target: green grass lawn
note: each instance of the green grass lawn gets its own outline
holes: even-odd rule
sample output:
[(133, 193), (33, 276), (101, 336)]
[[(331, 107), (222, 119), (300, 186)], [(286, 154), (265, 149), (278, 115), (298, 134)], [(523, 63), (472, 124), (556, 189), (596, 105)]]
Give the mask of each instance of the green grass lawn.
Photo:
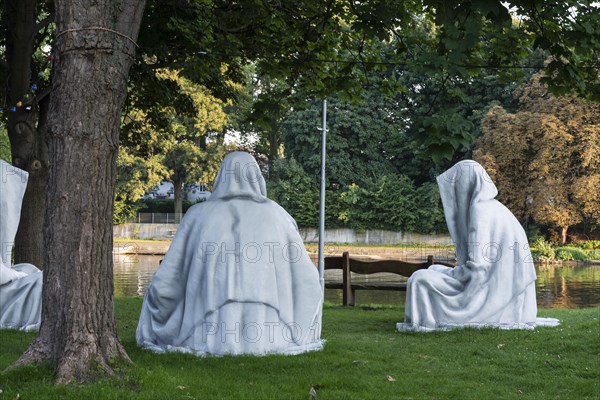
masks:
[[(329, 304), (324, 309), (322, 337), (328, 340), (323, 351), (294, 356), (240, 357), (213, 357), (201, 358), (178, 354), (158, 355), (139, 349), (135, 342), (135, 331), (142, 298), (118, 298), (116, 302), (120, 336), (135, 365), (121, 368), (124, 378), (121, 382), (107, 381), (85, 386), (53, 387), (51, 368), (29, 367), (0, 374), (0, 399), (207, 399), (221, 398), (242, 399), (308, 399), (312, 387), (319, 399), (489, 399), (495, 398), (536, 399), (600, 399), (600, 307), (577, 310), (540, 310), (540, 316), (560, 318), (562, 325), (557, 328), (542, 328), (532, 331), (467, 330), (439, 333), (395, 333), (395, 323), (403, 320), (403, 308), (398, 306), (382, 306), (347, 308)], [(0, 369), (7, 368), (24, 350), (35, 335), (11, 331), (0, 331)]]

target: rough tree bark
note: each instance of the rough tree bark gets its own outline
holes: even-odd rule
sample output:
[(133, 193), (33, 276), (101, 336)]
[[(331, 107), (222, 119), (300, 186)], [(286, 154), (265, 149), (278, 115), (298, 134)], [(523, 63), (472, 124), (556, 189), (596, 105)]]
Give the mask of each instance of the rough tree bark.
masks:
[(20, 224), (15, 241), (14, 263), (29, 262), (41, 268), (43, 264), (43, 228), (46, 192), (49, 165), (45, 140), (45, 123), (49, 98), (47, 90), (31, 91), (31, 82), (32, 60), (35, 47), (35, 39), (39, 29), (47, 24), (51, 19), (37, 23), (37, 0), (5, 0), (5, 16), (7, 25), (6, 52), (8, 90), (7, 105), (14, 106), (20, 101), (24, 104), (8, 114), (8, 134), (10, 139), (13, 164), (29, 173), (29, 179), (22, 207)]
[(112, 221), (120, 115), (125, 100), (128, 73), (133, 60), (136, 40), (145, 2), (136, 0), (98, 0), (91, 3), (84, 0), (57, 0), (55, 4), (57, 31), (53, 53), (54, 57), (52, 93), (48, 117), (48, 149), (50, 166), (44, 234), (45, 242), (42, 322), (39, 334), (15, 365), (49, 362), (56, 366), (56, 383), (95, 380), (99, 371), (111, 374), (110, 360), (128, 357), (117, 336), (114, 315), (112, 263)]

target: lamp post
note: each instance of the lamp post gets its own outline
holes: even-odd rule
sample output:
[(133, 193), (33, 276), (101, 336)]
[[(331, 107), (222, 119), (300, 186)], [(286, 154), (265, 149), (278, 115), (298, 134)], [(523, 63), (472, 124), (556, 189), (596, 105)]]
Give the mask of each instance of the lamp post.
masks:
[(327, 104), (327, 100), (323, 99), (322, 122), (322, 127), (318, 129), (321, 131), (321, 174), (320, 197), (319, 229), (318, 261), (318, 268), (321, 287), (324, 295), (325, 284), (324, 283), (324, 238), (325, 230), (324, 232), (325, 218), (325, 173), (326, 151), (326, 135), (327, 131), (326, 124)]

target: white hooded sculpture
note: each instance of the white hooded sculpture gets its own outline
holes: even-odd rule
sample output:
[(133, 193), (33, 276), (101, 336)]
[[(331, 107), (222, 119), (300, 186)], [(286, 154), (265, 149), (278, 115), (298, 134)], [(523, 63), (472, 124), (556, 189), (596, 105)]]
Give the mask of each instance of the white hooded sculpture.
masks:
[(136, 335), (138, 344), (155, 352), (178, 351), (202, 355), (247, 354), (260, 355), (272, 353), (295, 354), (323, 348), (320, 338), (321, 325), (322, 297), (318, 274), (305, 249), (294, 220), (283, 208), (267, 198), (265, 182), (253, 157), (245, 152), (234, 152), (226, 156), (221, 165), (211, 198), (190, 208), (184, 218), (163, 261), (154, 275), (145, 295)]
[(397, 331), (411, 330), (420, 331), (445, 330), (460, 327), (496, 327), (506, 329), (532, 329), (536, 326), (558, 326), (558, 320), (547, 318), (536, 318), (537, 312), (535, 285), (536, 275), (526, 235), (520, 223), (506, 207), (496, 200), (497, 189), (482, 166), (475, 161), (466, 160), (458, 163), (437, 178), (448, 229), (456, 248), (457, 267), (451, 268), (434, 264), (429, 269), (415, 272), (408, 281), (404, 323), (397, 323)]
[(19, 223), (22, 202), (27, 184), (28, 173), (0, 160), (0, 243), (1, 247), (0, 256), (0, 328), (17, 329), (27, 331), (39, 329), (41, 317), (42, 273), (39, 269), (30, 264), (23, 263), (11, 267), (11, 258), (14, 241)]

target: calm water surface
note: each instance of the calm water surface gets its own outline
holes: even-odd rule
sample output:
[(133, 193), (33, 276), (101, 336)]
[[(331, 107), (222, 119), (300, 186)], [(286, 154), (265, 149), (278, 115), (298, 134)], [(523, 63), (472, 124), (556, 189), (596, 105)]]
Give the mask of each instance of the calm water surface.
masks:
[[(600, 306), (600, 265), (571, 265), (567, 266), (543, 265), (537, 265), (537, 300), (539, 308), (578, 308)], [(147, 287), (163, 256), (127, 255), (114, 255), (114, 266), (115, 294), (119, 296), (143, 296)], [(405, 292), (357, 290), (356, 295), (356, 304), (403, 304), (405, 300)], [(392, 274), (374, 274), (369, 276), (361, 276), (353, 277), (356, 281), (368, 279), (374, 280), (397, 281), (402, 278)], [(327, 289), (325, 295), (326, 300), (336, 303), (342, 303), (342, 290)], [(325, 280), (341, 280), (341, 270), (327, 270), (325, 274)]]

